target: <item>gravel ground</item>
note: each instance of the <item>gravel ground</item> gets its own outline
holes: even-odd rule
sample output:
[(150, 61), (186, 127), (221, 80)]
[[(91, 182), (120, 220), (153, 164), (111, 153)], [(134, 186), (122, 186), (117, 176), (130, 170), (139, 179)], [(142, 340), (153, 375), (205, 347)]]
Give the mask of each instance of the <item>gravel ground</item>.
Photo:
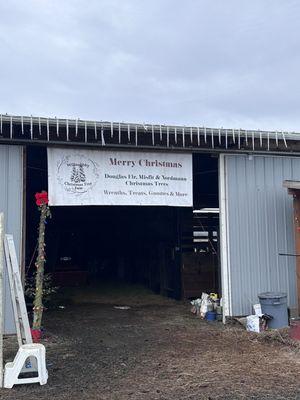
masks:
[[(145, 291), (103, 294), (97, 296), (98, 289), (90, 289), (89, 296), (85, 290), (73, 295), (72, 302), (63, 309), (52, 310), (45, 313), (45, 336), (42, 341), (46, 345), (49, 380), (47, 386), (31, 385), (15, 386), (12, 390), (2, 389), (0, 393), (0, 399), (15, 400), (22, 399), (31, 400), (58, 399), (136, 400), (235, 399), (300, 399), (300, 359), (299, 346), (286, 338), (286, 333), (258, 334), (249, 334), (239, 326), (224, 326), (218, 322), (209, 323), (201, 320), (190, 313), (188, 305), (160, 297)], [(11, 337), (5, 340), (5, 356), (7, 360), (13, 358), (16, 347), (16, 339)], [(130, 309), (124, 310), (114, 308), (114, 305), (129, 305)]]

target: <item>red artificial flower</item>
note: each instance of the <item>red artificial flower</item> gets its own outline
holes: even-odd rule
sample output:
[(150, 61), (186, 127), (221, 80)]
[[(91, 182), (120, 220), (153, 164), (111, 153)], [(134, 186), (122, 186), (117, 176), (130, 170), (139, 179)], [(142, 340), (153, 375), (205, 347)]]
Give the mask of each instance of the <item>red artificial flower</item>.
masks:
[(48, 193), (45, 191), (41, 191), (43, 192), (37, 193), (35, 195), (36, 203), (39, 207), (40, 206), (44, 204), (48, 204), (49, 200), (48, 199)]

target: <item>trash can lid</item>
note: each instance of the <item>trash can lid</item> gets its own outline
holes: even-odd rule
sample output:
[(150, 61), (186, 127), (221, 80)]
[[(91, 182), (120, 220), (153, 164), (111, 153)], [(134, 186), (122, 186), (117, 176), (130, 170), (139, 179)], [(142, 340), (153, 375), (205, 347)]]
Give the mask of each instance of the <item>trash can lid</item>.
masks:
[(263, 292), (265, 293), (261, 293), (257, 296), (260, 298), (265, 299), (282, 298), (287, 297), (287, 294), (282, 292)]

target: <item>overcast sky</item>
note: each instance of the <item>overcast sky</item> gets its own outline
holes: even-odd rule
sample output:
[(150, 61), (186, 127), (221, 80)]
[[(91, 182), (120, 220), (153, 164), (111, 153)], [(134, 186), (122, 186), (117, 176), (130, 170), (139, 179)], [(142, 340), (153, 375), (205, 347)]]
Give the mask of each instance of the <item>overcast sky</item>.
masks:
[(86, 119), (175, 124), (258, 129), (279, 129), (300, 131), (300, 0), (69, 0), (2, 0), (0, 4), (0, 54), (1, 59), (0, 76), (0, 113), (65, 117)]

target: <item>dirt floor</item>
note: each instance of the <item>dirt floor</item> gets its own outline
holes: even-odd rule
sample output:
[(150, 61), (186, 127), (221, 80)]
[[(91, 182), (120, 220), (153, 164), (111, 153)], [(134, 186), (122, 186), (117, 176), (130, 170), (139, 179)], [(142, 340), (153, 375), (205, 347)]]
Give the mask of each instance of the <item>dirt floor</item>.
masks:
[[(42, 342), (46, 345), (49, 380), (47, 386), (31, 385), (17, 386), (10, 390), (1, 389), (0, 398), (10, 400), (78, 399), (117, 400), (163, 399), (167, 400), (202, 399), (300, 399), (300, 347), (289, 340), (282, 334), (249, 334), (238, 326), (224, 326), (216, 322), (210, 323), (200, 320), (190, 313), (190, 305), (177, 302), (154, 295), (138, 287), (124, 290), (110, 288), (105, 291), (98, 287), (89, 290), (89, 295), (85, 289), (69, 295), (72, 299), (65, 307), (46, 311), (45, 316), (45, 337)], [(15, 338), (5, 339), (6, 359), (13, 358)], [(130, 306), (130, 309), (116, 309), (114, 306)]]

